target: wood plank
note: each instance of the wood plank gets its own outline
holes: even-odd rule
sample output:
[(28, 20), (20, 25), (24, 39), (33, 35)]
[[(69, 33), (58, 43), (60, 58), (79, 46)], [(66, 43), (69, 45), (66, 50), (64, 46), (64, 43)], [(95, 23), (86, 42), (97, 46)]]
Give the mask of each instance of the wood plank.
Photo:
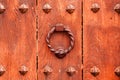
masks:
[[(111, 1), (103, 0), (84, 0), (83, 5), (83, 33), (84, 39), (83, 37), (84, 55), (84, 70), (83, 79), (86, 80), (119, 80), (119, 77), (116, 76), (114, 72), (115, 68), (117, 68), (119, 65), (120, 67), (120, 59), (119, 61), (120, 53), (120, 20), (120, 16), (114, 11), (114, 7), (118, 2), (119, 4), (120, 0), (109, 0)], [(92, 74), (91, 76), (90, 69), (94, 66), (99, 67), (100, 71), (99, 75), (95, 77)], [(90, 10), (91, 6), (94, 3), (98, 3), (100, 6), (100, 11), (99, 11), (96, 13), (94, 13)]]
[[(68, 0), (64, 1), (65, 0), (39, 0), (38, 3), (38, 38), (38, 79), (55, 80), (80, 80), (81, 78), (81, 66), (82, 58), (81, 53), (82, 55), (81, 44), (81, 32), (82, 34), (81, 28), (82, 30), (81, 23), (82, 16), (81, 13), (81, 0), (76, 0), (72, 1)], [(47, 46), (46, 39), (46, 37), (49, 31), (53, 26), (54, 25), (58, 23), (61, 23), (69, 27), (74, 35), (75, 41), (75, 45), (72, 51), (68, 54), (63, 59), (59, 59), (51, 52)], [(60, 32), (53, 34), (50, 40), (51, 41), (51, 45), (55, 48), (58, 48), (60, 46), (67, 48), (69, 45), (69, 41), (70, 41), (67, 34), (65, 33)], [(76, 70), (76, 74), (71, 77), (68, 76), (66, 72), (66, 69), (69, 67), (74, 67)], [(52, 69), (53, 70), (51, 74), (47, 76), (44, 76), (44, 67), (47, 65), (49, 65)], [(70, 4), (74, 5), (76, 9), (75, 9), (74, 13), (70, 14), (67, 12), (66, 11), (66, 6)], [(51, 13), (50, 11), (47, 15), (42, 9), (43, 7), (47, 2), (52, 8)]]
[[(6, 70), (5, 74), (4, 75), (0, 77), (0, 80), (36, 80), (36, 28), (35, 11), (36, 1), (34, 0), (1, 0), (0, 2), (3, 3), (6, 9), (6, 11), (2, 14), (0, 14), (0, 49), (0, 64), (4, 66)], [(23, 3), (27, 4), (29, 7), (28, 11), (25, 13), (21, 13), (18, 8)], [(28, 72), (24, 76), (19, 73), (19, 68), (23, 65), (24, 65), (28, 68)]]

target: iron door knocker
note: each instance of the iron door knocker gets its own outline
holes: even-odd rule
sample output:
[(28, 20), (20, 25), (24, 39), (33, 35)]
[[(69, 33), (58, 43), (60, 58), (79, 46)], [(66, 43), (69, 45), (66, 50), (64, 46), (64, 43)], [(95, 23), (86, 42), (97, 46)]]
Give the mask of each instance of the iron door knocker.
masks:
[[(50, 51), (54, 53), (56, 56), (56, 57), (60, 58), (60, 59), (65, 57), (67, 53), (68, 53), (73, 49), (74, 45), (74, 39), (73, 34), (69, 28), (65, 28), (67, 27), (62, 24), (57, 24), (53, 27), (52, 28), (48, 33), (47, 37), (46, 38), (47, 46), (49, 47)], [(70, 46), (66, 49), (61, 48), (59, 49), (55, 49), (51, 46), (50, 41), (50, 39), (53, 33), (54, 34), (56, 32), (66, 32), (68, 35), (70, 39)]]

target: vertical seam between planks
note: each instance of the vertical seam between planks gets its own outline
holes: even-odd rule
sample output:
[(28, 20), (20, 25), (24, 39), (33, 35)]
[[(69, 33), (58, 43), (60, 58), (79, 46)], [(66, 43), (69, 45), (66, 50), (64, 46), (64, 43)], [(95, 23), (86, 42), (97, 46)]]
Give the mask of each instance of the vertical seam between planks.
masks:
[(35, 16), (36, 20), (36, 74), (37, 80), (38, 80), (38, 12), (37, 8), (38, 4), (38, 0), (36, 0), (35, 10), (36, 12), (36, 18)]
[(82, 43), (81, 45), (82, 49), (82, 67), (81, 65), (82, 69), (82, 80), (83, 80), (83, 75), (84, 77), (83, 71), (84, 73), (83, 68), (84, 64), (83, 66), (84, 62), (84, 56), (83, 55), (84, 51), (83, 50), (83, 1), (81, 1), (81, 15), (82, 21), (81, 22), (82, 30), (81, 28), (82, 34), (81, 33), (82, 38), (81, 41), (82, 39), (81, 43)]

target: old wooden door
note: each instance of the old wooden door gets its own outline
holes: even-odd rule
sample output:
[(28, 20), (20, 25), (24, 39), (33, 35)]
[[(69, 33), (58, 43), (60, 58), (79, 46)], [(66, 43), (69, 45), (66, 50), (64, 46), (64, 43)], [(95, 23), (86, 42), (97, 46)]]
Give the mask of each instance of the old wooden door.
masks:
[(109, 1), (105, 0), (0, 0), (0, 80), (101, 80), (99, 79), (106, 80), (120, 80), (120, 59), (119, 61), (120, 53), (120, 13), (120, 0), (113, 0)]
[(103, 0), (84, 0), (83, 3), (84, 3), (83, 8), (83, 52), (84, 50), (83, 55), (84, 56), (83, 59), (84, 66), (83, 79), (86, 80), (101, 80), (99, 79), (106, 80), (119, 80), (120, 78), (120, 59), (119, 61), (120, 55), (120, 14), (120, 0), (109, 0), (111, 1)]
[[(74, 80), (72, 79), (78, 80), (76, 79), (80, 80), (82, 79), (81, 75), (82, 55), (82, 41), (81, 37), (82, 33), (82, 28), (81, 23), (82, 23), (81, 1), (79, 0), (69, 1), (71, 0), (48, 0), (42, 1), (44, 0), (39, 0), (38, 3), (38, 79), (49, 80)], [(43, 71), (46, 75), (44, 77)], [(76, 74), (76, 75), (73, 74), (77, 73)], [(67, 54), (66, 56), (64, 55)]]
[[(35, 80), (37, 79), (36, 74), (37, 76), (36, 69), (36, 12), (35, 14), (36, 1), (34, 0), (0, 0), (0, 37), (0, 80)], [(27, 73), (26, 75), (24, 74)]]

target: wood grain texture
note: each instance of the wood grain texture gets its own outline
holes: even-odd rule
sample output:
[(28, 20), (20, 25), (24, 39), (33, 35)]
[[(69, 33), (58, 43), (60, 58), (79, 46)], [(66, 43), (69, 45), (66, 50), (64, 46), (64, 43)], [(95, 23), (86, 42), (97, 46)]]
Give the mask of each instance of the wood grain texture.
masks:
[[(36, 80), (36, 30), (35, 9), (36, 1), (34, 0), (0, 0), (1, 4), (2, 2), (6, 9), (6, 11), (2, 14), (0, 14), (0, 64), (4, 66), (6, 69), (6, 71), (4, 75), (0, 77), (0, 80)], [(28, 67), (29, 68), (28, 73), (24, 76), (20, 75), (19, 71), (19, 67), (22, 65), (24, 65)], [(18, 7), (23, 3), (24, 3), (28, 4), (29, 8), (29, 9), (26, 13), (22, 14), (19, 10)]]
[[(114, 7), (118, 2), (119, 4), (120, 0), (109, 0), (111, 1), (103, 0), (84, 0), (83, 3), (83, 37), (84, 37), (83, 41), (84, 45), (83, 43), (84, 49), (83, 47), (84, 53), (84, 59), (83, 57), (84, 63), (84, 71), (83, 76), (84, 74), (83, 80), (115, 80), (119, 80), (119, 76), (118, 78), (114, 73), (114, 69), (119, 66), (120, 66), (120, 59), (119, 61), (120, 53), (120, 16), (114, 11)], [(100, 73), (97, 77), (93, 77), (90, 73), (90, 70), (92, 66), (96, 66), (100, 69)], [(100, 6), (100, 11), (96, 13), (93, 13), (90, 9), (90, 8), (93, 3), (98, 3)]]
[[(38, 80), (42, 80), (40, 79), (47, 80), (81, 80), (81, 64), (82, 60), (81, 51), (82, 53), (81, 46), (81, 32), (82, 34), (81, 27), (81, 21), (82, 17), (81, 12), (81, 0), (73, 0), (75, 1), (67, 0), (43, 0), (38, 0), (38, 6), (37, 10), (38, 18)], [(75, 41), (75, 45), (73, 50), (63, 59), (59, 59), (51, 52), (47, 46), (46, 41), (46, 37), (49, 31), (52, 27), (54, 25), (58, 23), (61, 23), (69, 27), (73, 33), (74, 35)], [(51, 40), (51, 45), (55, 48), (62, 47), (60, 46), (67, 48), (69, 45), (69, 39), (66, 33), (63, 33), (59, 32), (52, 35)], [(66, 69), (71, 66), (73, 66), (76, 70), (77, 71), (76, 74), (71, 77), (68, 76), (66, 72)], [(50, 75), (46, 76), (45, 76), (43, 72), (44, 70), (45, 65), (49, 65), (53, 70), (53, 71)], [(50, 4), (52, 8), (51, 12), (47, 14), (43, 12), (42, 7), (43, 9), (44, 4), (45, 4), (48, 3)], [(66, 10), (67, 5), (68, 5), (71, 4), (75, 6), (76, 8), (74, 13), (73, 14), (69, 14)]]

